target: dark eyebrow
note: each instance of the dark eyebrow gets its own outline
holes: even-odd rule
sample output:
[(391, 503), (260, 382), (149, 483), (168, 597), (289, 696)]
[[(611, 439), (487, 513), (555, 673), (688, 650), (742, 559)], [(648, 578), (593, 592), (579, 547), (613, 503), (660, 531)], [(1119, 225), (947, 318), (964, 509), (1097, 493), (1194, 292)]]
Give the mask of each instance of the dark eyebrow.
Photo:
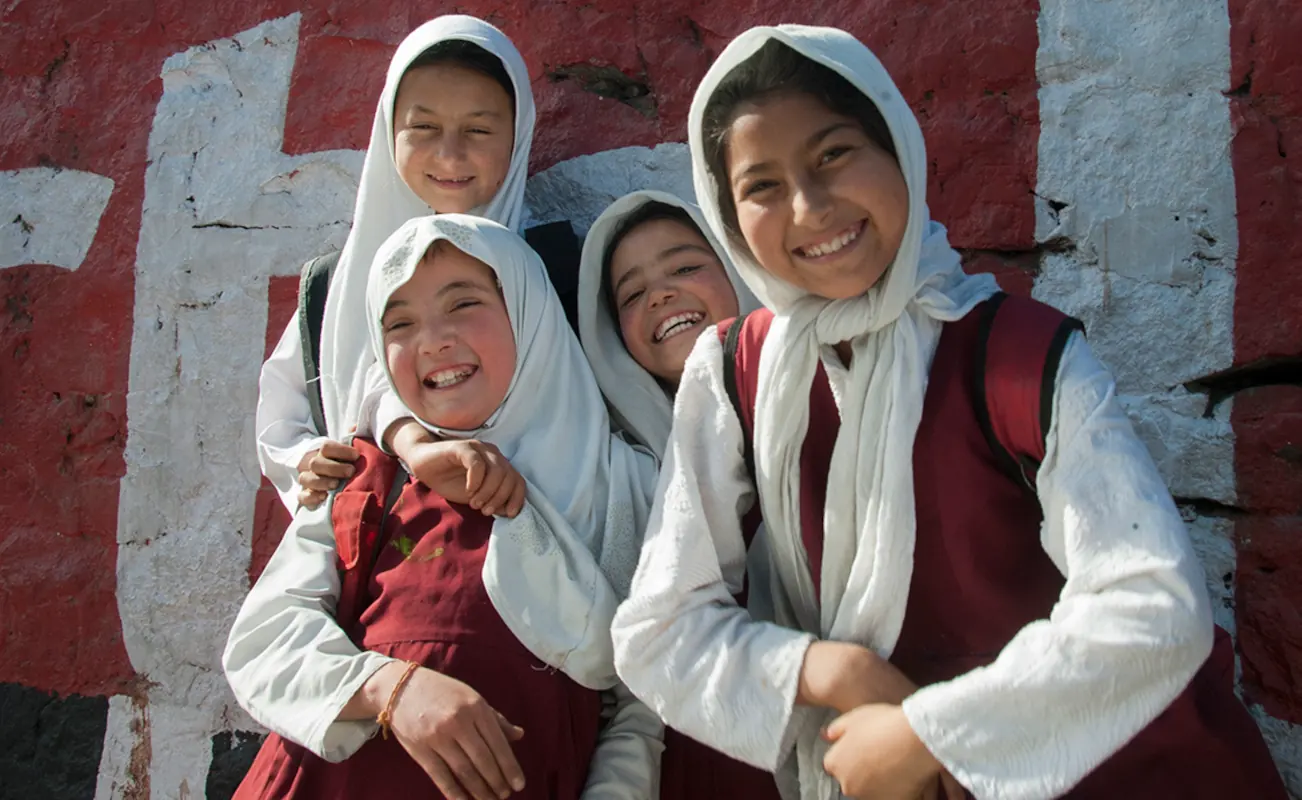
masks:
[(841, 121), (828, 126), (809, 137), (806, 146), (811, 149), (817, 146), (821, 141), (837, 131), (847, 128), (852, 129), (856, 129), (859, 127), (850, 121)]
[(713, 258), (717, 259), (717, 255), (713, 250), (694, 243), (682, 243), (667, 248), (658, 254), (656, 261), (662, 261), (667, 259), (682, 252), (689, 251), (696, 251)]
[(391, 300), (386, 303), (381, 316), (382, 319), (391, 311), (397, 308), (408, 305), (407, 301), (399, 300)]
[(472, 290), (480, 292), (489, 292), (490, 290), (483, 286), (475, 282), (469, 281), (453, 281), (440, 288), (436, 293), (436, 297), (441, 297), (452, 292), (459, 290)]
[[(504, 118), (502, 114), (496, 111), (485, 109), (472, 112), (466, 116), (472, 118), (488, 118), (499, 119)], [(436, 111), (420, 104), (413, 104), (410, 108), (411, 111), (430, 115), (437, 115)]]

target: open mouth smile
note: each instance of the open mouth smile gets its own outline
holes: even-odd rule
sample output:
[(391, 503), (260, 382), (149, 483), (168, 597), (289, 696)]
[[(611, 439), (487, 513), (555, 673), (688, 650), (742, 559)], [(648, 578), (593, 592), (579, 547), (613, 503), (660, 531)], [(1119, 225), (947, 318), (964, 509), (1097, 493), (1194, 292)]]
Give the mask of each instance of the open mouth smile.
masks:
[(857, 241), (862, 234), (866, 226), (866, 220), (861, 220), (850, 227), (823, 241), (795, 248), (794, 253), (799, 257), (812, 259), (821, 258), (835, 254), (845, 249)]
[(653, 343), (658, 344), (685, 332), (695, 327), (705, 319), (705, 314), (693, 311), (672, 315), (660, 323), (655, 330), (652, 337)]
[(458, 189), (467, 187), (474, 180), (473, 176), (467, 177), (441, 177), (433, 175), (427, 175), (426, 177), (439, 186), (446, 189)]
[(471, 365), (460, 365), (453, 367), (436, 371), (428, 374), (423, 378), (422, 383), (426, 389), (439, 390), (450, 388), (463, 383), (477, 373), (478, 367)]

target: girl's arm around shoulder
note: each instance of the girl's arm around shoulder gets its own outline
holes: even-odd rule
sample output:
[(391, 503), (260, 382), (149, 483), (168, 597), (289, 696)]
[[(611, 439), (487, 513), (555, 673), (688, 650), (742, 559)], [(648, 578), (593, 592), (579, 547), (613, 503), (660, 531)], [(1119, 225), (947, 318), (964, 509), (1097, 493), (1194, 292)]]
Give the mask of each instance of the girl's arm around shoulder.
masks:
[(603, 693), (603, 726), (589, 770), (589, 775), (580, 800), (656, 800), (659, 796), (659, 781), (664, 725), (654, 712), (632, 695), (622, 683)]
[(328, 502), (315, 510), (299, 511), (270, 561), (243, 604), (232, 627), (223, 656), (223, 669), (239, 703), (261, 724), (330, 761), (341, 761), (353, 753), (377, 730), (373, 720), (338, 721), (341, 712), (371, 675), (394, 659), (358, 649), (333, 618), (340, 588)]
[[(739, 760), (770, 770), (775, 769), (786, 744), (783, 740), (796, 698), (804, 655), (814, 637), (754, 619), (732, 599), (742, 586), (746, 555), (740, 520), (752, 501), (753, 491), (743, 465), (742, 431), (722, 382), (722, 347), (713, 328), (702, 333), (688, 361), (675, 399), (674, 424), (661, 473), (656, 500), (629, 598), (618, 608), (613, 625), (616, 669), (627, 686), (671, 726)], [(750, 592), (765, 591), (769, 587), (751, 585)]]
[(1183, 690), (1210, 652), (1213, 634), (1210, 606), (1202, 572), (1178, 512), (1156, 468), (1115, 395), (1115, 381), (1079, 334), (1073, 334), (1061, 362), (1055, 389), (1053, 422), (1036, 484), (1045, 519), (1040, 539), (1045, 551), (1067, 580), (1049, 618), (1023, 627), (989, 667), (922, 689), (903, 703), (914, 732), (949, 771), (980, 798), (1046, 798), (1060, 796), (1144, 728)]
[(303, 364), (303, 352), (297, 312), (291, 318), (276, 347), (261, 369), (255, 423), (257, 434), (257, 455), (263, 474), (273, 483), (286, 506), (292, 514), (298, 507), (299, 465), (305, 454), (322, 446), (327, 440), (314, 426), (309, 402)]

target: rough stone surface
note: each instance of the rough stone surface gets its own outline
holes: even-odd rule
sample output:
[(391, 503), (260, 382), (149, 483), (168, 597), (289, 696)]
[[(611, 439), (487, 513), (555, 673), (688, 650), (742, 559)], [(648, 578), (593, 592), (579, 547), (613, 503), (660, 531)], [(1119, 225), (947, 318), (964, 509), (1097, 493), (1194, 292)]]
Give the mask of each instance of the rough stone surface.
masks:
[(0, 800), (29, 800), (33, 798), (57, 798), (71, 800), (89, 800), (94, 793), (105, 729), (108, 703), (105, 697), (57, 696), (14, 684), (0, 684), (0, 779)]
[(1302, 514), (1302, 386), (1266, 386), (1245, 391), (1236, 396), (1233, 418), (1238, 439), (1236, 454), (1236, 469), (1240, 483), (1240, 504), (1247, 509), (1258, 512)]
[(1247, 363), (1274, 356), (1302, 356), (1302, 237), (1298, 233), (1299, 210), (1302, 206), (1302, 47), (1302, 5), (1264, 0), (1230, 0), (1232, 65), (1230, 100), (1235, 126), (1232, 154), (1243, 244), (1239, 256), (1239, 287), (1236, 297), (1236, 362)]
[(1245, 697), (1263, 706), (1271, 715), (1296, 723), (1302, 722), (1302, 516), (1253, 516), (1236, 523), (1238, 561), (1237, 570), (1238, 595), (1237, 604), (1238, 641), (1242, 659)]
[(232, 732), (225, 732), (212, 737), (212, 765), (208, 774), (205, 790), (206, 800), (230, 800), (242, 779), (251, 766), (264, 738), (263, 734), (241, 731)]
[(79, 171), (39, 167), (0, 173), (0, 235), (0, 268), (29, 264), (49, 264), (73, 270), (80, 266), (88, 251), (113, 188), (112, 179)]
[(1202, 564), (1211, 601), (1215, 622), (1233, 635), (1236, 631), (1235, 612), (1235, 583), (1236, 556), (1233, 521), (1226, 518), (1201, 515), (1191, 508), (1185, 507), (1180, 510), (1186, 522), (1194, 548)]
[[(0, 426), (0, 681), (106, 702), (94, 798), (225, 796), (253, 745), (238, 733), (258, 728), (231, 700), (217, 661), (230, 617), (287, 523), (254, 462), (252, 420), (258, 362), (282, 328), (301, 261), (341, 244), (388, 54), (411, 27), (451, 7), (441, 0), (380, 4), (277, 0), (202, 6), (171, 0), (109, 0), (92, 9), (70, 0), (17, 0), (0, 17), (0, 185), (0, 211), (19, 204), (0, 224)], [(918, 113), (930, 152), (929, 203), (972, 269), (996, 272), (1009, 290), (1044, 298), (1087, 321), (1095, 348), (1117, 371), (1122, 401), (1186, 512), (1222, 624), (1238, 621), (1247, 689), (1292, 787), (1302, 783), (1302, 735), (1272, 713), (1297, 720), (1292, 677), (1301, 629), (1289, 580), (1294, 455), (1278, 439), (1292, 435), (1290, 401), (1253, 392), (1220, 403), (1211, 414), (1185, 383), (1236, 364), (1302, 354), (1302, 235), (1297, 224), (1302, 150), (1302, 9), (1269, 0), (1136, 0), (1126, 3), (1013, 0), (819, 0), (798, 10), (802, 21), (847, 27), (875, 48)], [(688, 106), (698, 78), (730, 38), (751, 24), (792, 20), (791, 4), (772, 0), (571, 3), (470, 0), (457, 9), (489, 18), (522, 45), (540, 112), (528, 201), (535, 221), (569, 217), (582, 232), (609, 199), (635, 188), (691, 192), (682, 145)]]

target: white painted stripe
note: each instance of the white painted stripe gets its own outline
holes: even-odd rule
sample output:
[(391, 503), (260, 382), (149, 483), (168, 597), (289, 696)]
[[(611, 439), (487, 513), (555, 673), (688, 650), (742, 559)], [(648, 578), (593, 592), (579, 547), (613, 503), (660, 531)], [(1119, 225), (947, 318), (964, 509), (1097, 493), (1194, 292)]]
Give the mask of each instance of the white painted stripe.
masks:
[(149, 683), (150, 778), (153, 797), (202, 796), (211, 754), (211, 736), (239, 719), (219, 664), (229, 625), (246, 592), (255, 496), (259, 483), (252, 422), (267, 321), (268, 277), (296, 273), (304, 258), (343, 244), (362, 160), (355, 150), (288, 156), (280, 151), (291, 75), (298, 42), (298, 15), (266, 22), (231, 39), (203, 44), (169, 58), (162, 69), (163, 91), (151, 129), (136, 269), (127, 417), (126, 473), (121, 482), (118, 524), (117, 596), (126, 648), (133, 668)]
[(108, 716), (94, 800), (117, 800), (126, 796), (135, 796), (136, 779), (129, 773), (133, 749), (142, 741), (142, 735), (148, 740), (148, 722), (144, 710), (136, 706), (129, 696), (117, 695), (109, 698)]
[(39, 167), (0, 173), (0, 269), (29, 264), (48, 264), (75, 271), (83, 262), (91, 246), (115, 183), (105, 176), (87, 172)]
[(1233, 351), (1234, 264), (1237, 253), (1235, 190), (1229, 152), (1232, 131), (1227, 97), (1230, 66), (1229, 19), (1225, 1), (1144, 0), (1122, 3), (1042, 0), (1037, 58), (1041, 125), (1037, 187), (1037, 240), (1067, 239), (1076, 250), (1047, 255), (1033, 294), (1085, 320), (1093, 347), (1115, 371), (1121, 395), (1175, 494), (1233, 502), (1233, 442), (1228, 405), (1213, 419), (1202, 419), (1203, 399), (1182, 389), (1184, 382), (1231, 366)]

